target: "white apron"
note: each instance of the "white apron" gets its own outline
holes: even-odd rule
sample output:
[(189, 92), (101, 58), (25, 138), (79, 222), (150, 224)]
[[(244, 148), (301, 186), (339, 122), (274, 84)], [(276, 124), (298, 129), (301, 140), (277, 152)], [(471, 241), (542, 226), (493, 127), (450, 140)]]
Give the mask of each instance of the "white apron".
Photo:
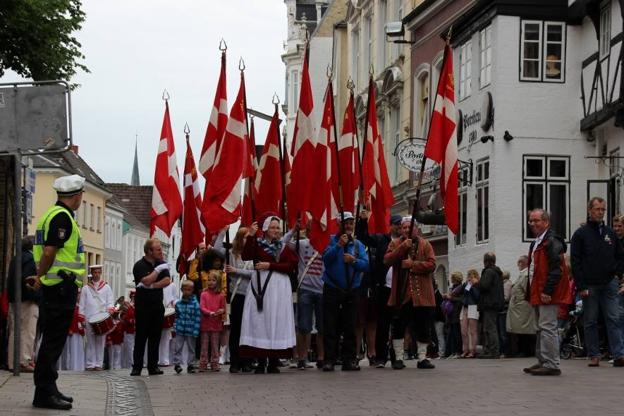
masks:
[[(263, 301), (263, 310), (259, 313), (255, 298), (252, 291), (252, 284), (257, 293), (261, 290), (257, 286), (256, 272), (253, 274), (246, 294), (241, 326), (240, 345), (270, 350), (280, 350), (292, 348), (296, 345), (295, 327), (291, 285), (288, 275), (273, 270), (271, 278), (267, 286)], [(265, 283), (269, 271), (260, 271), (261, 285)]]

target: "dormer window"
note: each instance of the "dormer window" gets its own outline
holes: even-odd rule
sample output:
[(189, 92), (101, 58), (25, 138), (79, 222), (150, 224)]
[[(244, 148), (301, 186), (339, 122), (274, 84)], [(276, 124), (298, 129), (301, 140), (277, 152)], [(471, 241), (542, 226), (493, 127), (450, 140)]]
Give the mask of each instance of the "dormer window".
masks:
[(520, 53), (521, 67), (520, 80), (525, 81), (550, 82), (565, 82), (565, 41), (566, 27), (565, 23), (557, 22), (527, 21), (522, 21), (521, 32), (521, 49)]

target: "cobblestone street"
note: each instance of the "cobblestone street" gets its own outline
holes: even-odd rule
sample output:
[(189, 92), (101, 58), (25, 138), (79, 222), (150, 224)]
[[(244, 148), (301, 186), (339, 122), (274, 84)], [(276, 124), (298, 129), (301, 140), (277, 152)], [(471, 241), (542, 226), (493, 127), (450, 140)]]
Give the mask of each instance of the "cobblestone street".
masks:
[(42, 411), (31, 407), (32, 388), (30, 375), (15, 378), (2, 373), (3, 384), (0, 388), (0, 414), (5, 415), (170, 415), (301, 415), (305, 416), (320, 415), (411, 415), (420, 414), (443, 415), (511, 415), (516, 416), (553, 415), (578, 416), (590, 414), (621, 415), (622, 370), (603, 362), (601, 368), (589, 369), (583, 360), (563, 361), (561, 377), (535, 377), (523, 374), (521, 369), (534, 362), (528, 359), (504, 360), (436, 360), (437, 370), (425, 371), (416, 369), (414, 360), (404, 371), (382, 370), (365, 367), (360, 373), (323, 373), (317, 370), (286, 370), (280, 375), (229, 374), (226, 368), (220, 373), (174, 376), (172, 368), (167, 368), (165, 376), (132, 378), (124, 371), (97, 374), (62, 373), (60, 386), (63, 391), (74, 395), (75, 405), (71, 412)]

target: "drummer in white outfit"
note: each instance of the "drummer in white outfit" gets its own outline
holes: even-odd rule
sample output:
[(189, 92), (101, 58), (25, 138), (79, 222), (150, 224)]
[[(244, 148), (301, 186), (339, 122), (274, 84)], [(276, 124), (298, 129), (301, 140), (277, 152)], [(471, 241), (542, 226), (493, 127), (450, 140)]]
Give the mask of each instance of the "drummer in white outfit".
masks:
[[(160, 340), (159, 349), (159, 366), (166, 366), (170, 365), (171, 354), (170, 353), (171, 349), (170, 346), (172, 339), (172, 332), (173, 328), (163, 328)], [(172, 309), (175, 314), (175, 304), (178, 300), (178, 292), (175, 284), (171, 284), (164, 288), (163, 289), (163, 303), (165, 307), (165, 314), (167, 314), (168, 310)]]
[(106, 339), (106, 334), (96, 335), (90, 323), (95, 319), (98, 314), (112, 313), (113, 309), (113, 295), (111, 287), (101, 279), (102, 269), (102, 265), (90, 265), (91, 277), (87, 286), (83, 289), (80, 297), (79, 308), (80, 314), (85, 317), (86, 349), (86, 370), (91, 371), (97, 371), (102, 370), (104, 357), (104, 351)]

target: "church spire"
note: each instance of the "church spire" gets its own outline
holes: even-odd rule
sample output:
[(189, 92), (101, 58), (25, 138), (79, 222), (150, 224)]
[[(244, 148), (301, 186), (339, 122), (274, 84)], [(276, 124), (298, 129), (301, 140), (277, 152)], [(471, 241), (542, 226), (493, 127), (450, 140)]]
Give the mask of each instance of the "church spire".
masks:
[(135, 149), (134, 162), (132, 171), (131, 184), (133, 186), (140, 186), (140, 181), (138, 163), (138, 148), (137, 150), (138, 135), (136, 135), (135, 140)]

